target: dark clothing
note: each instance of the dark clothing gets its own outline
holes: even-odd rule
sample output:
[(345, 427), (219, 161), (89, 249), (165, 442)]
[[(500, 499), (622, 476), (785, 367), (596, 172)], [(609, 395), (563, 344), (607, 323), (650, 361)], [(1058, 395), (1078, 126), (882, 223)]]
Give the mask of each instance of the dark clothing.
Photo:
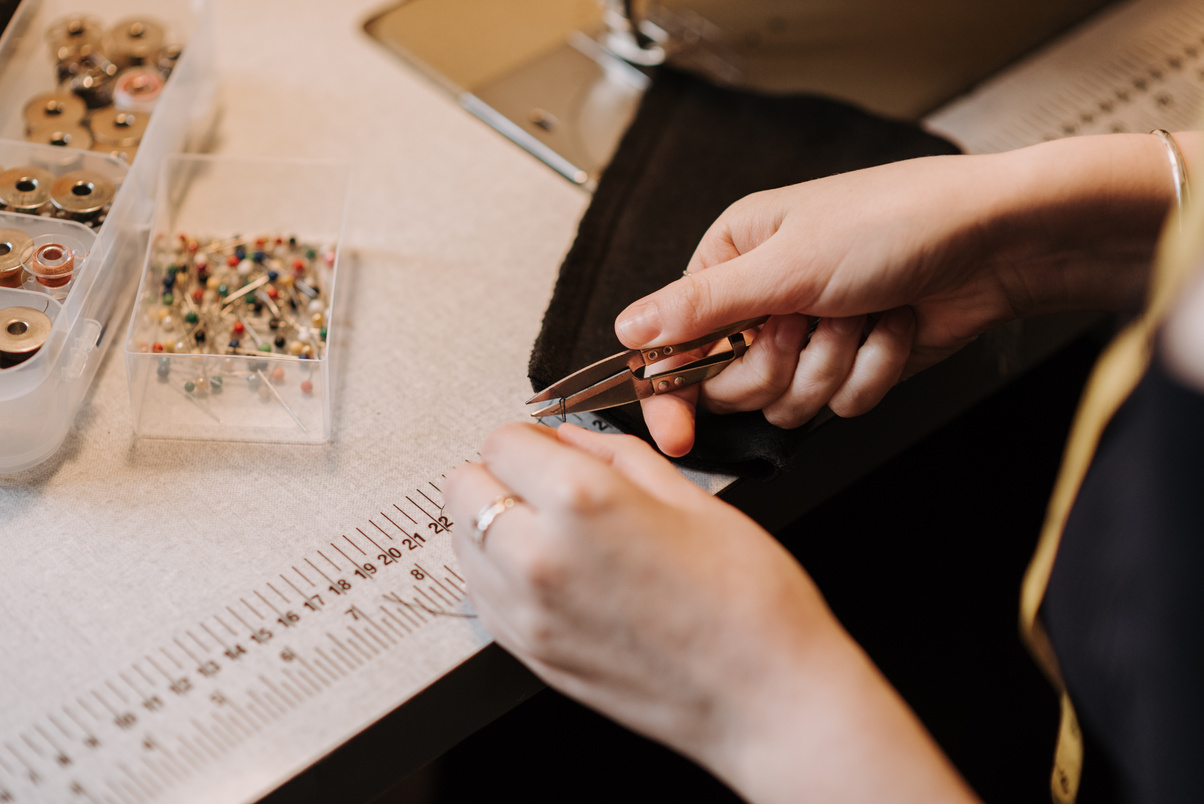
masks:
[(1155, 359), (1145, 377), (1108, 425), (1067, 520), (1041, 612), (1087, 742), (1079, 804), (1109, 801), (1144, 804), (1200, 801), (1204, 793), (1204, 395), (1180, 385)]

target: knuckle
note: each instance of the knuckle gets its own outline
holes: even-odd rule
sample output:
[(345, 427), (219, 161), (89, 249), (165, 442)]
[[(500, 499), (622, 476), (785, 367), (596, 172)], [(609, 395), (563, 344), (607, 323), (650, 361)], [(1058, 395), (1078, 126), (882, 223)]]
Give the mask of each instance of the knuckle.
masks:
[(614, 500), (615, 492), (611, 483), (591, 472), (566, 473), (562, 472), (554, 475), (557, 479), (551, 489), (552, 505), (561, 514), (573, 517), (587, 517), (595, 515), (609, 507)]
[(713, 297), (710, 283), (707, 272), (691, 277), (689, 281), (682, 283), (682, 292), (675, 297), (672, 312), (685, 321), (695, 321), (701, 319), (707, 319), (713, 307)]
[(490, 458), (496, 457), (507, 450), (514, 440), (525, 429), (525, 424), (518, 422), (510, 422), (499, 427), (488, 434), (484, 440), (480, 451), (483, 459), (488, 462)]
[(795, 429), (813, 418), (818, 410), (816, 406), (794, 404), (796, 405), (779, 405), (767, 408), (763, 412), (766, 419), (770, 424), (781, 429)]
[(830, 408), (840, 417), (847, 418), (858, 416), (867, 412), (875, 406), (880, 399), (875, 389), (860, 385), (844, 387), (829, 403)]

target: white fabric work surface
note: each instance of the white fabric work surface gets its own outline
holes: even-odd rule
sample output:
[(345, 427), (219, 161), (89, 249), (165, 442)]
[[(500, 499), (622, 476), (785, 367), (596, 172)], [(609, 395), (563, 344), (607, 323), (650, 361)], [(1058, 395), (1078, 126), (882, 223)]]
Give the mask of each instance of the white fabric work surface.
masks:
[[(361, 622), (329, 593), (316, 613), (286, 583), (311, 591), (289, 568), (298, 564), (319, 591), (327, 585), (302, 559), (355, 584), (355, 603), (376, 621), (389, 590), (417, 597), (409, 552), (391, 568), (350, 549), (345, 533), (372, 553), (357, 528), (390, 547), (382, 533), (397, 534), (382, 513), (428, 538), (417, 561), (449, 586), (455, 565), (447, 538), (425, 521), (410, 526), (393, 505), (423, 519), (407, 499), (436, 515), (440, 496), (428, 483), (474, 453), (488, 430), (524, 414), (527, 357), (587, 195), (462, 111), (453, 100), (365, 37), (360, 26), (380, 0), (310, 2), (215, 0), (222, 116), (212, 150), (220, 155), (343, 158), (353, 164), (353, 184), (339, 293), (347, 295), (338, 327), (334, 440), (319, 447), (135, 440), (120, 342), (110, 350), (66, 443), (55, 457), (34, 470), (0, 479), (0, 613), (0, 791), (19, 801), (66, 801), (69, 781), (81, 785), (80, 801), (252, 801), (422, 689), (489, 641), (473, 619), (396, 612), (398, 624)], [(280, 663), (291, 633), (313, 632), (315, 619), (344, 644), (305, 666)], [(379, 569), (372, 581), (357, 579), (340, 556), (338, 574), (315, 554), (332, 542)], [(254, 643), (236, 617), (275, 632), (266, 646)], [(295, 631), (272, 623), (286, 610), (301, 616)], [(191, 691), (173, 694), (168, 681), (187, 676)], [(222, 655), (236, 643), (246, 650), (235, 663)], [(209, 659), (220, 665), (212, 678), (196, 671)], [(241, 679), (267, 678), (254, 696)], [(129, 711), (135, 724), (115, 725)]]

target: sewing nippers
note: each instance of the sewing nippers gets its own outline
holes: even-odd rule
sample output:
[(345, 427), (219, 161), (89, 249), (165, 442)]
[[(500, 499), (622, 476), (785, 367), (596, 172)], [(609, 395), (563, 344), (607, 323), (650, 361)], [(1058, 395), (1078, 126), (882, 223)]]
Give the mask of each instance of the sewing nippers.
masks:
[[(765, 323), (768, 315), (730, 324), (701, 337), (684, 343), (644, 349), (630, 349), (601, 360), (571, 374), (549, 386), (528, 400), (527, 404), (552, 403), (532, 413), (532, 417), (558, 416), (605, 409), (673, 391), (700, 382), (716, 375), (747, 350), (749, 342), (742, 333)], [(724, 340), (728, 342), (729, 349), (650, 374), (647, 369), (659, 363), (704, 347), (710, 347)]]

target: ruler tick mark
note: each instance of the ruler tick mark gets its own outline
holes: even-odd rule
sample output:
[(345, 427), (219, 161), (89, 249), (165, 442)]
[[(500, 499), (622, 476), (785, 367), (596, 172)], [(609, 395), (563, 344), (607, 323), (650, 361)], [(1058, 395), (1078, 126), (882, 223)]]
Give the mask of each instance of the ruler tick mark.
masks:
[(282, 580), (287, 584), (301, 597), (303, 601), (308, 600), (308, 596), (299, 590), (289, 579), (282, 575), (281, 576)]
[(430, 602), (434, 609), (425, 609), (432, 614), (438, 614), (440, 611), (440, 607), (438, 603), (432, 599), (426, 591), (420, 587), (415, 587), (415, 591), (421, 596), (426, 598), (428, 602)]
[(384, 553), (384, 549), (361, 529), (357, 527), (356, 530), (365, 538), (369, 541), (379, 550), (383, 551)]
[(411, 628), (382, 606), (380, 608), (386, 618), (398, 624), (405, 632), (407, 634), (411, 633)]
[(345, 657), (345, 661), (352, 667), (356, 669), (365, 661), (361, 659), (353, 653), (337, 638), (327, 632), (327, 635), (336, 646), (340, 648)]
[(332, 547), (341, 554), (345, 558), (354, 566), (360, 569), (359, 565), (338, 547), (331, 543), (331, 547)]
[(348, 643), (360, 650), (366, 660), (370, 660), (380, 653), (378, 649), (366, 640), (354, 627), (348, 626), (347, 629), (355, 639), (348, 637)]
[(244, 605), (249, 610), (262, 620), (264, 616), (261, 614), (248, 603), (245, 599), (240, 597), (240, 600)]
[(106, 680), (104, 683), (119, 701), (124, 704), (129, 702), (124, 695), (122, 695), (115, 685), (110, 680)]
[(229, 646), (225, 641), (220, 638), (206, 625), (202, 622), (199, 626), (207, 633), (224, 649), (228, 650)]
[(253, 631), (253, 629), (230, 607), (226, 606), (227, 611), (237, 620), (249, 631)]
[(382, 614), (382, 622), (388, 629), (390, 633), (399, 639), (404, 637), (404, 633), (395, 626), (388, 612), (382, 605), (378, 607)]
[(401, 514), (411, 521), (412, 523), (417, 524), (417, 520), (412, 517), (397, 505), (393, 503), (393, 507), (398, 510)]
[(297, 575), (312, 586), (316, 585), (309, 579), (295, 566), (290, 566)]
[(276, 685), (264, 676), (261, 673), (258, 677), (264, 685), (283, 701), (287, 704), (290, 709), (295, 707), (295, 705), (289, 697), (284, 695)]
[(179, 669), (183, 669), (183, 665), (167, 652), (165, 648), (161, 648), (160, 652)]
[[(266, 712), (268, 716), (271, 720), (275, 720), (279, 718), (279, 714), (277, 713), (278, 705), (267, 700), (266, 696), (260, 696), (258, 692), (252, 690), (247, 693), (257, 705)], [(271, 706), (267, 705), (271, 703)]]
[(173, 637), (172, 642), (187, 656), (196, 664), (200, 665), (201, 663), (178, 639)]
[(145, 657), (152, 667), (167, 679), (169, 683), (173, 681), (172, 677), (169, 676), (149, 655)]
[(384, 535), (391, 540), (394, 538), (386, 532), (378, 525), (376, 523), (369, 519), (369, 523), (375, 527)]
[(102, 698), (97, 691), (93, 690), (92, 694), (110, 713), (115, 719), (118, 715), (117, 713), (109, 704), (109, 703)]
[[(361, 612), (364, 618), (368, 623), (370, 625), (382, 634), (391, 644), (396, 645), (397, 643), (390, 634), (386, 632), (372, 619), (368, 616), (366, 612)], [(387, 647), (382, 642), (382, 647)], [(372, 633), (370, 630), (368, 633)]]
[(435, 506), (436, 510), (443, 512), (443, 506), (433, 500), (421, 490), (417, 490), (420, 495), (424, 497), (430, 503)]
[(329, 563), (337, 570), (340, 570), (341, 568), (326, 556), (322, 551), (318, 550), (317, 553), (319, 555)]
[(406, 495), (405, 499), (410, 502), (413, 506), (426, 516), (433, 522), (438, 523), (437, 519), (429, 513), (421, 506), (417, 504), (413, 499)]
[[(294, 673), (288, 668), (283, 668), (283, 673), (293, 684), (286, 688), (295, 695), (293, 688), (299, 689), (306, 697), (312, 697), (315, 691), (310, 689), (313, 682), (301, 683), (301, 677), (300, 673)], [(299, 700), (301, 696), (296, 696)], [(283, 686), (285, 682), (281, 682)]]
[(267, 606), (280, 617), (283, 617), (283, 614), (260, 593), (257, 590), (253, 593)]
[[(336, 673), (339, 678), (345, 676), (347, 672), (336, 662), (328, 656), (320, 647), (315, 647), (315, 653), (330, 667), (332, 676)], [(334, 640), (328, 633), (327, 636)]]
[(445, 606), (449, 609), (454, 607), (454, 603), (442, 594), (439, 589), (432, 586), (428, 587), (431, 594), (432, 594), (439, 598)]
[(51, 724), (55, 726), (62, 735), (68, 739), (72, 739), (72, 735), (56, 720), (53, 714), (48, 714), (47, 719)]
[(44, 754), (31, 740), (28, 735), (22, 734), (19, 735), (36, 757), (40, 758), (44, 758)]
[(137, 695), (140, 697), (144, 697), (142, 692), (134, 685), (124, 673), (118, 673), (119, 678)]
[(140, 667), (136, 661), (132, 666), (133, 668), (152, 689), (155, 687), (154, 683), (141, 667)]
[(352, 546), (356, 548), (363, 556), (368, 554), (364, 551), (357, 545), (353, 542), (343, 533), (342, 538), (345, 540)]
[(311, 666), (309, 662), (302, 656), (298, 656), (298, 660), (305, 669), (320, 682), (328, 687), (331, 683), (326, 677), (326, 672), (318, 673), (316, 669), (317, 665), (315, 660), (314, 666)]
[(187, 636), (193, 640), (202, 651), (207, 651), (210, 649), (205, 645), (190, 631), (186, 630), (185, 632)]
[(269, 581), (265, 584), (274, 592), (282, 598), (287, 604), (289, 601), (287, 597), (277, 589)]
[(333, 583), (333, 580), (307, 558), (305, 561), (307, 563), (315, 570), (325, 578), (328, 582)]

